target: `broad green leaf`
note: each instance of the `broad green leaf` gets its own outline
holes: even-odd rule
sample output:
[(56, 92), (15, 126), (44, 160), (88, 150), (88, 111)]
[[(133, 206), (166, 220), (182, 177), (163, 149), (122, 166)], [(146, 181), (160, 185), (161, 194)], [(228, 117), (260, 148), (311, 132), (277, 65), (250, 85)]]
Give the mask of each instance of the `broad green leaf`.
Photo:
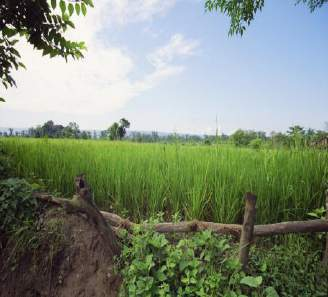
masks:
[(80, 16), (80, 12), (81, 8), (79, 3), (76, 3), (75, 6), (75, 10), (78, 16), (79, 14)]
[(185, 268), (189, 266), (190, 262), (185, 260), (184, 260), (180, 262), (179, 265), (179, 270), (182, 272)]
[(46, 56), (46, 55), (50, 54), (51, 50), (51, 48), (47, 48), (43, 50), (42, 56)]
[(307, 213), (307, 215), (312, 217), (319, 218), (318, 214), (312, 212), (308, 212), (310, 213)]
[(85, 16), (87, 12), (87, 9), (85, 3), (82, 3), (81, 6), (82, 14)]
[(69, 3), (68, 6), (68, 11), (70, 16), (72, 16), (72, 15), (74, 12), (74, 7), (72, 3)]
[(260, 271), (262, 272), (266, 272), (267, 270), (267, 265), (265, 261), (263, 264), (262, 262), (262, 265), (260, 267)]
[(56, 56), (57, 55), (57, 51), (55, 50), (51, 50), (50, 53), (50, 58), (52, 58)]
[(73, 22), (69, 20), (66, 21), (67, 25), (68, 25), (74, 29), (75, 29), (75, 26)]
[(63, 16), (66, 10), (66, 2), (63, 0), (61, 0), (60, 3), (60, 7), (62, 14)]
[(274, 287), (267, 287), (264, 291), (264, 292), (266, 295), (266, 297), (279, 297), (279, 295), (275, 289)]
[(93, 0), (83, 0), (83, 2), (92, 7), (94, 7), (94, 5), (92, 1)]
[(18, 51), (14, 48), (10, 48), (9, 51), (14, 55), (20, 58), (21, 56)]
[(247, 277), (242, 278), (240, 282), (240, 283), (248, 286), (253, 288), (257, 288), (261, 285), (263, 280), (261, 276), (255, 277), (249, 276), (245, 276)]
[(5, 102), (5, 99), (1, 97), (0, 98), (0, 102)]
[(55, 9), (57, 5), (56, 0), (51, 0), (51, 5), (53, 9)]
[(10, 45), (14, 46), (19, 40), (15, 39), (15, 40), (10, 41)]
[(11, 37), (17, 34), (17, 30), (6, 27), (5, 26), (2, 30), (3, 34), (6, 36), (10, 38)]

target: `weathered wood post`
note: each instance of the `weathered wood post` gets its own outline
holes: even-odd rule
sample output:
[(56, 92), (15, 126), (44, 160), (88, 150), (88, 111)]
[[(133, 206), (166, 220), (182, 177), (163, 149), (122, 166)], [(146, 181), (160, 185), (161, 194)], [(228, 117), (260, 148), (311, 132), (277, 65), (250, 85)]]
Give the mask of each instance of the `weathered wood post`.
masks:
[(244, 218), (241, 232), (239, 252), (239, 259), (243, 270), (246, 270), (248, 266), (249, 256), (249, 252), (250, 246), (253, 240), (254, 227), (255, 223), (256, 213), (256, 199), (257, 199), (255, 195), (251, 193), (246, 193), (245, 198), (245, 207)]
[[(328, 265), (328, 232), (326, 235), (326, 246), (323, 259), (323, 263), (327, 265)], [(328, 190), (327, 188), (326, 193), (326, 219), (328, 222)]]

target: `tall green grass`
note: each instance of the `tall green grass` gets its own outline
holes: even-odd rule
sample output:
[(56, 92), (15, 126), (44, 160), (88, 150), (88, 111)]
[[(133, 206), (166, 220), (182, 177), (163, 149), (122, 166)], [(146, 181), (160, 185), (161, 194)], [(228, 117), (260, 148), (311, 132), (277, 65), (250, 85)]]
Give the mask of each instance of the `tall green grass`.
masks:
[(244, 193), (250, 191), (256, 193), (258, 200), (257, 223), (264, 223), (304, 218), (308, 211), (323, 205), (324, 199), (324, 191), (328, 186), (328, 151), (308, 150), (257, 150), (220, 146), (147, 144), (86, 140), (60, 140), (9, 138), (0, 140), (0, 144), (12, 155), (16, 166), (17, 175), (24, 176), (32, 175), (46, 179), (50, 189), (59, 191), (67, 197), (73, 193), (73, 177), (82, 172), (85, 173), (94, 193), (97, 204), (104, 209), (113, 209), (120, 214), (126, 212), (132, 219), (141, 219), (162, 211), (167, 214), (178, 212), (186, 219), (196, 218), (221, 222), (240, 222), (242, 217), (243, 199)]

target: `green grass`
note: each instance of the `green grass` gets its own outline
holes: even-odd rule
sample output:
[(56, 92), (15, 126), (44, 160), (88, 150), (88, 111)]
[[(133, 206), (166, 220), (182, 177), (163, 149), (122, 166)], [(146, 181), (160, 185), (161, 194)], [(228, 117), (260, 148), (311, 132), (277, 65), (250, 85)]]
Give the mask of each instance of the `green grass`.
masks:
[(73, 177), (82, 172), (85, 173), (94, 193), (97, 204), (104, 209), (113, 209), (119, 213), (127, 212), (132, 219), (146, 218), (161, 211), (171, 214), (179, 211), (183, 217), (188, 219), (195, 218), (221, 222), (240, 222), (242, 217), (243, 194), (248, 191), (254, 192), (258, 197), (257, 223), (264, 223), (304, 218), (309, 210), (322, 206), (324, 202), (324, 191), (328, 186), (328, 152), (316, 150), (258, 150), (221, 146), (147, 144), (86, 140), (61, 140), (10, 138), (1, 138), (0, 143), (13, 157), (16, 168), (16, 173), (20, 176), (36, 176), (46, 179), (50, 189), (59, 191), (66, 196), (73, 194)]

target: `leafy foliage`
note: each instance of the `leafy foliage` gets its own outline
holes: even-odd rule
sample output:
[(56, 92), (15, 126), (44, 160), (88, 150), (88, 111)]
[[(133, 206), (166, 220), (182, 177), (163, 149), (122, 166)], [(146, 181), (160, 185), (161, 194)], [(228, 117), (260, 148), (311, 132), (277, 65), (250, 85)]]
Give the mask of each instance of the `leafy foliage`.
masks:
[(264, 142), (261, 138), (254, 138), (256, 139), (252, 139), (249, 144), (249, 148), (250, 147), (254, 149), (260, 149), (262, 146)]
[(205, 6), (208, 11), (219, 11), (227, 15), (230, 19), (231, 23), (229, 31), (229, 35), (238, 34), (243, 35), (244, 31), (246, 30), (246, 26), (250, 25), (251, 22), (254, 18), (256, 13), (263, 8), (264, 4), (264, 0), (242, 0), (244, 1), (236, 0), (206, 0)]
[(214, 236), (210, 231), (199, 232), (189, 238), (180, 239), (176, 244), (171, 244), (163, 235), (150, 230), (144, 230), (137, 228), (129, 246), (125, 246), (122, 255), (122, 259), (124, 267), (122, 274), (124, 279), (121, 296), (218, 296), (243, 297), (246, 291), (252, 296), (271, 296), (264, 293), (265, 289), (262, 285), (262, 277), (247, 276), (241, 271), (239, 261), (233, 256), (234, 251), (226, 238)]
[(2, 147), (0, 145), (0, 180), (6, 178), (8, 178), (12, 172), (12, 164), (10, 159), (5, 153)]
[(124, 137), (126, 133), (126, 129), (130, 127), (130, 122), (124, 118), (123, 118), (118, 122), (120, 123), (115, 122), (108, 128), (107, 133), (109, 139), (114, 140), (120, 140)]
[[(254, 19), (257, 12), (262, 10), (265, 4), (265, 0), (206, 0), (205, 7), (207, 11), (218, 11), (226, 15), (230, 18), (230, 24), (229, 35), (237, 34), (242, 35), (246, 29)], [(328, 0), (296, 0), (296, 4), (303, 3), (308, 6), (311, 12), (318, 8), (322, 7)]]
[[(238, 130), (234, 132), (231, 136), (231, 138), (233, 142), (236, 146), (245, 146), (250, 145), (252, 141), (256, 140), (257, 142), (260, 141), (265, 140), (266, 138), (265, 132), (260, 131), (244, 130), (238, 129)], [(252, 146), (257, 146), (257, 143), (252, 143), (251, 147)]]
[(325, 219), (325, 215), (326, 211), (324, 207), (322, 205), (322, 207), (315, 209), (307, 214), (309, 216), (315, 219)]
[(8, 178), (10, 179), (0, 181), (0, 231), (5, 233), (9, 233), (21, 226), (26, 222), (33, 221), (35, 218), (37, 206), (37, 201), (32, 196), (33, 187), (23, 179), (13, 178)]
[(313, 240), (312, 235), (308, 236), (302, 236), (296, 235), (283, 239), (288, 242), (282, 242), (276, 241), (274, 244), (270, 238), (269, 251), (267, 247), (263, 248), (258, 244), (252, 255), (252, 263), (260, 268), (258, 272), (263, 278), (263, 284), (269, 287), (274, 287), (279, 296), (273, 292), (267, 292), (269, 296), (273, 296), (288, 297), (293, 296), (312, 297), (327, 296), (328, 288), (327, 276), (328, 270), (328, 266), (320, 265), (321, 257), (320, 253), (324, 250), (322, 242), (324, 241)]
[[(74, 13), (80, 16), (80, 10), (84, 16), (87, 10), (87, 6), (93, 7), (93, 0), (79, 0), (75, 1), (75, 6), (71, 1), (65, 0), (40, 0), (36, 1), (26, 0), (0, 0), (0, 79), (5, 88), (16, 86), (16, 83), (11, 74), (13, 69), (26, 68), (22, 62), (20, 54), (16, 46), (19, 36), (23, 38), (36, 49), (42, 51), (43, 56), (48, 55), (51, 57), (58, 56), (64, 57), (66, 60), (70, 57), (78, 59), (83, 57), (82, 51), (86, 49), (84, 42), (70, 41), (64, 37), (64, 32), (70, 28), (75, 28), (72, 18)], [(5, 101), (1, 97), (0, 101)]]
[(89, 131), (81, 131), (78, 124), (75, 122), (71, 122), (66, 126), (61, 125), (59, 124), (55, 124), (51, 119), (42, 125), (37, 125), (39, 126), (29, 128), (28, 131), (22, 131), (20, 136), (25, 136), (39, 138), (77, 138), (88, 139), (92, 137), (91, 132)]

